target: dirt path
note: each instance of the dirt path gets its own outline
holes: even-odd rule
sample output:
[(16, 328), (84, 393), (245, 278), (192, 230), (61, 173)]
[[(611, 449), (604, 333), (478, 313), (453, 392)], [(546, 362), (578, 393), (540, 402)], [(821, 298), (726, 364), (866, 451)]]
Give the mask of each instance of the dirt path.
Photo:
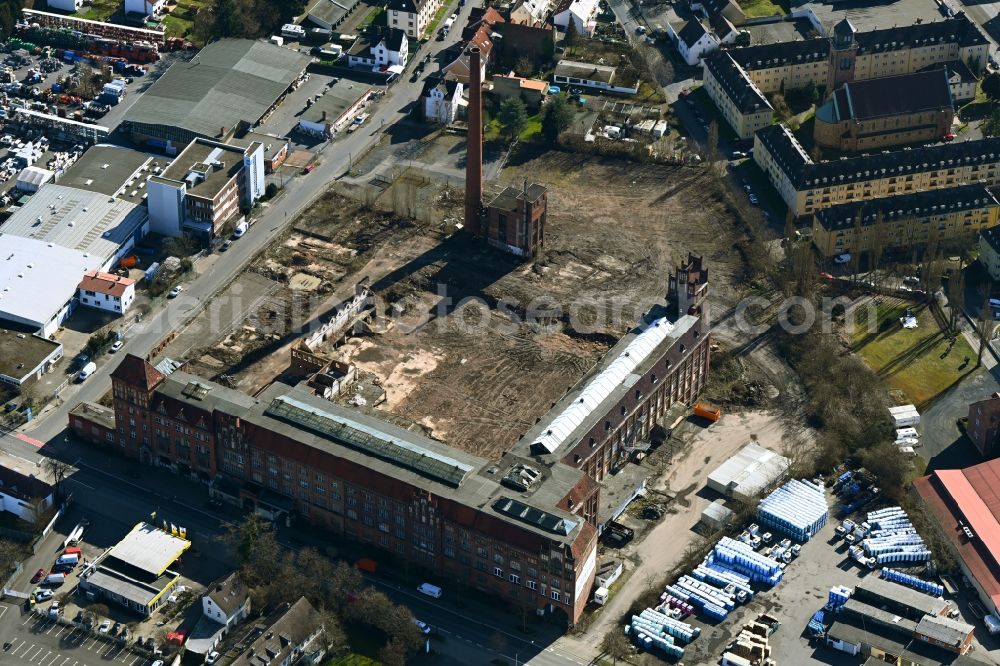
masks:
[(740, 414), (728, 414), (715, 424), (695, 434), (682, 455), (664, 476), (653, 484), (654, 489), (676, 493), (675, 512), (670, 512), (635, 546), (626, 550), (626, 555), (639, 561), (629, 578), (614, 593), (609, 603), (602, 610), (583, 636), (568, 635), (563, 639), (571, 649), (575, 648), (584, 654), (597, 649), (603, 637), (621, 618), (632, 602), (647, 586), (660, 583), (663, 577), (681, 558), (693, 535), (692, 528), (698, 523), (701, 513), (710, 502), (708, 494), (699, 492), (705, 487), (709, 473), (744, 446), (755, 435), (760, 445), (775, 451), (782, 451), (786, 423), (783, 417), (769, 412), (752, 411)]

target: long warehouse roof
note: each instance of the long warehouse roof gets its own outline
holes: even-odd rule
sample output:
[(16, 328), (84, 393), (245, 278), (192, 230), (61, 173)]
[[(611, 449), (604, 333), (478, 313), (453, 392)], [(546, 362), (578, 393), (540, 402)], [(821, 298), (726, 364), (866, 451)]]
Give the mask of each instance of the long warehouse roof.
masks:
[(208, 45), (190, 61), (174, 64), (147, 90), (125, 115), (125, 122), (176, 127), (209, 137), (217, 136), (221, 126), (227, 130), (243, 120), (255, 124), (302, 73), (310, 61), (310, 57), (295, 51), (264, 42), (244, 39), (223, 39)]

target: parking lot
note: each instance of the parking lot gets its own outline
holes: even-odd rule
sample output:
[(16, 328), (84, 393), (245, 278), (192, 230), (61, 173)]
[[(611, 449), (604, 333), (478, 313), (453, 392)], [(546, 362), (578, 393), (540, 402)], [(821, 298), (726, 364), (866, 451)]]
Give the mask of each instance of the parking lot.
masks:
[[(101, 664), (117, 663), (127, 666), (147, 666), (154, 661), (152, 657), (134, 652), (129, 646), (93, 632), (28, 613), (22, 616), (13, 636), (4, 644), (5, 650), (0, 660), (6, 663), (33, 664), (37, 666), (94, 666)], [(3, 607), (3, 611), (14, 613), (19, 612), (13, 607)]]

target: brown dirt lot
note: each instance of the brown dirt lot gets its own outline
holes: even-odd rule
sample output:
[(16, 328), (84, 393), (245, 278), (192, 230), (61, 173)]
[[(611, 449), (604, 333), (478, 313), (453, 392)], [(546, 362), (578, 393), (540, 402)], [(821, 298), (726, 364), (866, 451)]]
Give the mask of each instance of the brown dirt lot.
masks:
[[(535, 262), (520, 263), (459, 234), (445, 237), (438, 225), (414, 223), (391, 213), (374, 212), (330, 193), (297, 220), (294, 229), (249, 269), (283, 285), (244, 327), (234, 329), (240, 339), (219, 368), (202, 362), (212, 376), (229, 375), (242, 390), (258, 389), (288, 366), (288, 347), (299, 337), (294, 325), (307, 321), (363, 276), (369, 276), (388, 316), (376, 333), (350, 339), (335, 354), (380, 378), (388, 396), (381, 408), (426, 427), (438, 438), (486, 457), (498, 457), (622, 336), (650, 306), (664, 300), (669, 270), (690, 250), (705, 255), (712, 275), (714, 307), (734, 300), (740, 261), (731, 220), (715, 181), (699, 169), (647, 165), (554, 152), (505, 169), (502, 184), (520, 184), (526, 178), (549, 186), (546, 249)], [(318, 277), (321, 285), (311, 292), (288, 288), (290, 278), (302, 275)], [(279, 312), (281, 303), (298, 303), (299, 312)], [(218, 346), (195, 351), (210, 356)]]

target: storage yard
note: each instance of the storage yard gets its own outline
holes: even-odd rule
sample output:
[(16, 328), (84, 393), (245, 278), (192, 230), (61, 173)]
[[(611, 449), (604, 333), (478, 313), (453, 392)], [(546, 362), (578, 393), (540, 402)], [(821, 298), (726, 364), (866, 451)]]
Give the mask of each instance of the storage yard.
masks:
[[(711, 663), (722, 655), (724, 664), (798, 664), (817, 659), (827, 664), (855, 663), (861, 647), (850, 642), (861, 627), (868, 626), (867, 644), (912, 652), (915, 665), (950, 664), (957, 656), (971, 652), (977, 658), (969, 664), (997, 663), (982, 647), (996, 643), (980, 625), (968, 624), (967, 608), (926, 569), (931, 555), (902, 508), (891, 506), (870, 510), (851, 520), (842, 511), (860, 491), (862, 473), (843, 473), (828, 489), (812, 482), (791, 480), (765, 497), (757, 507), (755, 523), (734, 538), (721, 536), (701, 563), (667, 584), (655, 606), (633, 614), (624, 629), (629, 639), (652, 657), (687, 663)], [(829, 504), (841, 509), (844, 521), (829, 521)]]

